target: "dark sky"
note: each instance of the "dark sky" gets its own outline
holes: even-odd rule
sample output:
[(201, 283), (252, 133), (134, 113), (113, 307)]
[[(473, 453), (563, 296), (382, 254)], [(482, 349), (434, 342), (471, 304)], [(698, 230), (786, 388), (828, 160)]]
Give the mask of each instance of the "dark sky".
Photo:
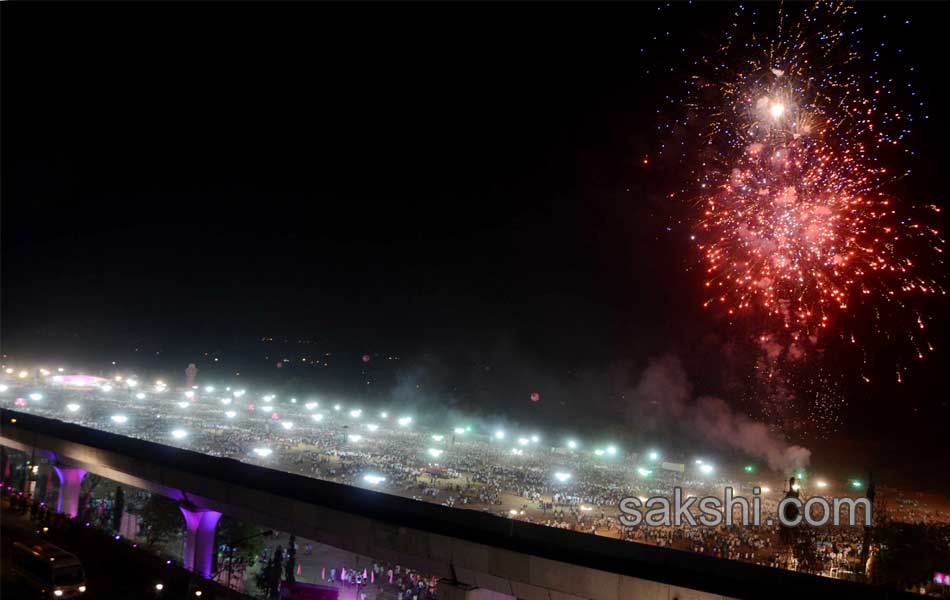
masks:
[[(724, 368), (716, 363), (729, 334), (698, 309), (697, 283), (683, 268), (696, 258), (681, 232), (670, 226), (683, 216), (662, 199), (676, 174), (641, 164), (657, 152), (656, 110), (681, 88), (691, 54), (713, 47), (736, 5), (456, 5), (144, 4), (72, 5), (3, 4), (2, 344), (10, 357), (53, 357), (102, 366), (112, 360), (144, 368), (175, 368), (218, 355), (223, 371), (269, 367), (278, 354), (307, 351), (261, 348), (261, 337), (314, 340), (314, 346), (348, 356), (401, 354), (406, 367), (438, 369), (440, 386), (457, 397), (476, 397), (498, 413), (541, 382), (553, 391), (620, 368), (635, 374), (651, 359), (670, 352), (680, 356), (700, 392), (721, 393)], [(946, 417), (945, 352), (898, 391), (887, 386), (856, 392), (840, 442), (886, 459), (889, 439), (914, 443), (935, 459), (918, 459), (923, 474), (946, 449), (938, 422)], [(869, 7), (869, 29), (907, 46), (907, 57), (942, 74), (915, 82), (930, 105), (943, 105), (942, 65), (926, 63), (937, 10), (925, 6)], [(930, 190), (939, 203), (947, 190), (934, 157), (947, 133), (943, 116), (936, 114), (917, 142), (914, 188)], [(486, 366), (499, 372), (488, 397), (475, 393)], [(915, 28), (891, 32), (881, 15), (896, 8), (891, 20), (914, 18)], [(585, 406), (561, 400), (562, 420)]]

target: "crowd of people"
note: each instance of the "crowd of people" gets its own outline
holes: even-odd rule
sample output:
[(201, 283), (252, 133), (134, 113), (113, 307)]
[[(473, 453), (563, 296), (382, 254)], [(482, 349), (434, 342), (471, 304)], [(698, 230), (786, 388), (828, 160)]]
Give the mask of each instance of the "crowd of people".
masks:
[[(725, 485), (749, 496), (754, 485), (763, 487), (763, 514), (775, 514), (782, 495), (781, 484), (766, 493), (762, 477), (722, 468), (703, 473), (683, 459), (678, 468), (665, 469), (654, 460), (646, 477), (633, 468), (648, 461), (645, 457), (620, 452), (608, 457), (545, 444), (535, 437), (512, 440), (488, 433), (435, 434), (413, 423), (398, 422), (394, 416), (366, 415), (338, 407), (269, 398), (251, 401), (225, 390), (210, 392), (200, 389), (184, 396), (181, 391), (149, 392), (144, 399), (128, 390), (73, 390), (47, 386), (41, 389), (42, 399), (21, 403), (19, 409), (92, 427), (332, 481), (374, 489), (447, 506), (461, 507), (564, 529), (690, 551), (716, 557), (790, 569), (815, 570), (826, 574), (858, 572), (863, 540), (862, 528), (822, 527), (811, 531), (813, 556), (805, 561), (780, 542), (778, 525), (700, 527), (680, 526), (623, 527), (618, 518), (618, 505), (623, 498), (671, 497), (675, 486), (695, 496), (722, 496)], [(935, 522), (950, 522), (949, 513), (919, 500), (895, 502), (891, 517)], [(27, 389), (8, 391), (10, 395), (26, 396)], [(173, 429), (186, 435), (171, 436)]]

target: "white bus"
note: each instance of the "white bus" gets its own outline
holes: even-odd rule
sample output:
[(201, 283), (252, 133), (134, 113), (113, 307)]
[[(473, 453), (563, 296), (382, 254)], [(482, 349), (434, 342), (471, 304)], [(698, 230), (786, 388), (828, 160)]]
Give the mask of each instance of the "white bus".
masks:
[(81, 597), (86, 591), (85, 575), (81, 563), (77, 557), (51, 544), (43, 543), (28, 545), (16, 542), (13, 547), (13, 575), (44, 598), (50, 598), (54, 600)]

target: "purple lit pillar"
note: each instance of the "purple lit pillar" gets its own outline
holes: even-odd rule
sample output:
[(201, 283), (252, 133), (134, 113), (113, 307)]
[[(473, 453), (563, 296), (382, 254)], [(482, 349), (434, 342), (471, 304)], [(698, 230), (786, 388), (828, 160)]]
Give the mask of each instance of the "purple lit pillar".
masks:
[(53, 466), (60, 482), (57, 506), (57, 512), (65, 513), (74, 519), (78, 514), (80, 489), (82, 480), (86, 473), (85, 469), (57, 466)]
[(191, 507), (179, 506), (185, 520), (187, 529), (183, 558), (185, 568), (199, 574), (206, 579), (210, 577), (215, 538), (215, 528), (222, 514), (216, 511)]

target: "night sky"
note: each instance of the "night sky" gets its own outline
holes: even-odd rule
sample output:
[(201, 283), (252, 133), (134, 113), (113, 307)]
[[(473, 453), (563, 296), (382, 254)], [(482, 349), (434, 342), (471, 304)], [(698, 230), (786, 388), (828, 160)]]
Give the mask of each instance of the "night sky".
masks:
[[(61, 360), (98, 370), (119, 366), (177, 373), (194, 361), (208, 374), (234, 374), (381, 398), (407, 387), (419, 390), (420, 401), (559, 426), (580, 417), (610, 421), (646, 363), (667, 354), (679, 357), (697, 394), (719, 394), (739, 406), (736, 365), (728, 365), (723, 348), (744, 334), (701, 310), (695, 251), (688, 243), (683, 208), (664, 199), (678, 171), (658, 161), (657, 111), (682, 91), (693, 54), (714, 47), (737, 5), (369, 5), (226, 4), (32, 5), (5, 3), (2, 26), (2, 350), (9, 360)], [(807, 440), (822, 465), (821, 453), (846, 452), (848, 468), (874, 467), (896, 480), (901, 472), (940, 488), (934, 470), (944, 465), (948, 351), (938, 333), (936, 357), (912, 371), (904, 384), (853, 385), (853, 372), (842, 375), (850, 401), (841, 431), (829, 440)], [(937, 7), (866, 6), (869, 30), (901, 45), (922, 76), (913, 84), (934, 109), (945, 105), (943, 66), (926, 54), (939, 37)], [(944, 204), (946, 119), (936, 110), (915, 135), (914, 175), (901, 193)], [(331, 352), (332, 366), (322, 370), (296, 362)], [(531, 391), (542, 392), (541, 404), (527, 400)]]

